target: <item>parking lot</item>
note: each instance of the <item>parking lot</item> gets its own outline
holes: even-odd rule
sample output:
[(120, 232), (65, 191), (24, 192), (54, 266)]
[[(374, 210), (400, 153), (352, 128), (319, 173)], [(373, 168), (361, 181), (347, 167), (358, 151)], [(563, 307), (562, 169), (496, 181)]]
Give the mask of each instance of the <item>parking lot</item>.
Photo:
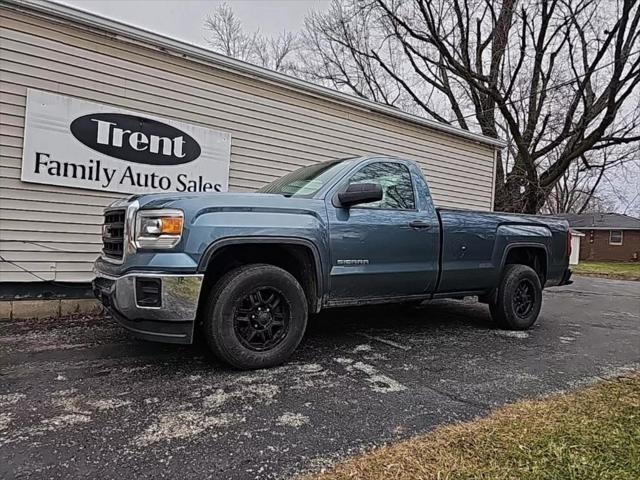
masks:
[(578, 387), (640, 365), (640, 283), (597, 279), (578, 278), (572, 286), (546, 290), (543, 311), (536, 327), (527, 332), (512, 332), (493, 329), (486, 306), (464, 301), (437, 301), (418, 308), (381, 307), (327, 312), (312, 320), (306, 338), (290, 363), (278, 368), (251, 372), (235, 372), (214, 361), (202, 346), (186, 347), (148, 343), (136, 340), (107, 318), (81, 318), (44, 321), (17, 321), (0, 323), (0, 478), (214, 478), (219, 479), (280, 478), (325, 465), (369, 446), (412, 436), (441, 424), (472, 418), (506, 402)]

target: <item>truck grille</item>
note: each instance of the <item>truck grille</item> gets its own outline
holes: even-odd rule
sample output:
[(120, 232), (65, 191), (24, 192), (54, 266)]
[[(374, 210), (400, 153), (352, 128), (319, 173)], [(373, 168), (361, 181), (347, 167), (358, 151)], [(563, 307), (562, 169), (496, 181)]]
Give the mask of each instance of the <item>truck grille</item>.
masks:
[(103, 246), (103, 254), (107, 257), (120, 260), (123, 258), (124, 244), (124, 233), (126, 210), (122, 209), (110, 210), (105, 212), (104, 217), (105, 216), (102, 234)]

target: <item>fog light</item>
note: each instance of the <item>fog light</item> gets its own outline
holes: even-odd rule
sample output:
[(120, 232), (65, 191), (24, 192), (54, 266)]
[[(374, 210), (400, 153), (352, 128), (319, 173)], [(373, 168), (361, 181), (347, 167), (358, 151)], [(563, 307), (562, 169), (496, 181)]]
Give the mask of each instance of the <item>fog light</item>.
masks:
[(135, 282), (136, 304), (140, 307), (161, 307), (161, 280), (157, 278), (153, 278), (137, 277)]

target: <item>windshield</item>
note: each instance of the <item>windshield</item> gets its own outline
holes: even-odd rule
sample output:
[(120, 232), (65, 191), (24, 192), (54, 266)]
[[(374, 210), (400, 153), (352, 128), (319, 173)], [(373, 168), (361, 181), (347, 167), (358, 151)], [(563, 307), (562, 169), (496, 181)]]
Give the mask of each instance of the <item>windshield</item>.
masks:
[(311, 197), (316, 193), (345, 165), (346, 159), (342, 159), (323, 162), (298, 169), (286, 175), (259, 189), (258, 193), (280, 194), (289, 197)]

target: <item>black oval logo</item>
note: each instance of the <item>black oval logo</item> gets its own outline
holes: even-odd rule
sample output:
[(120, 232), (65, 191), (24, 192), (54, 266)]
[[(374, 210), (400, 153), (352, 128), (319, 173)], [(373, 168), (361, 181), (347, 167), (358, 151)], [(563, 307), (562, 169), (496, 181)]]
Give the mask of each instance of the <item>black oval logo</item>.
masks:
[(136, 163), (165, 166), (182, 164), (190, 162), (199, 157), (201, 153), (201, 147), (191, 136), (174, 127), (155, 120), (133, 115), (114, 113), (95, 113), (76, 118), (70, 125), (70, 130), (74, 137), (89, 148), (109, 156)]

